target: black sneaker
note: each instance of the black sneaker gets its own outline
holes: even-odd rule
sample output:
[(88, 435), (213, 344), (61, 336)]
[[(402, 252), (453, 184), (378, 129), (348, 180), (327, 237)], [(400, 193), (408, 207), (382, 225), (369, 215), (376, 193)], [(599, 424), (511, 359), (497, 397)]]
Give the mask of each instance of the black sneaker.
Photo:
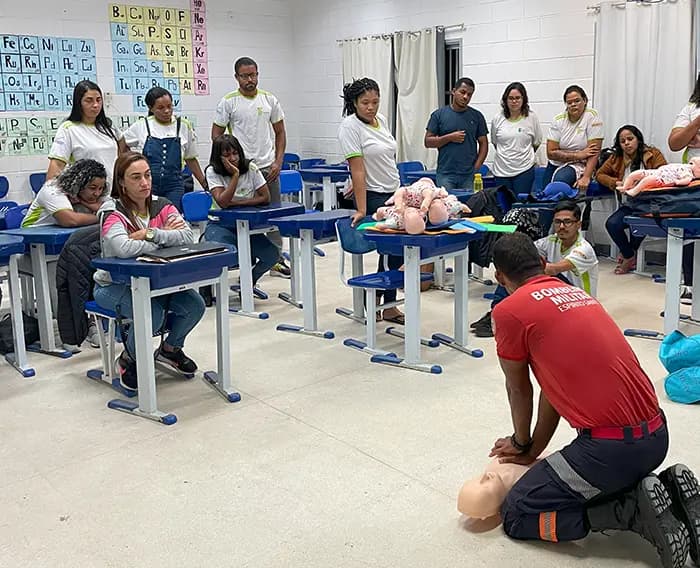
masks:
[(681, 289), (680, 302), (685, 305), (692, 305), (693, 296), (692, 293), (692, 287), (683, 285)]
[(472, 331), (476, 337), (485, 338), (494, 337), (491, 319), (490, 318), (479, 325), (478, 325), (473, 328)]
[(487, 322), (488, 322), (490, 326), (491, 315), (491, 311), (488, 311), (487, 313), (478, 320), (470, 324), (470, 328), (475, 328), (480, 326)]
[(197, 371), (197, 366), (195, 362), (184, 354), (183, 349), (177, 348), (171, 352), (166, 351), (162, 348), (158, 348), (155, 353), (155, 357), (156, 361), (165, 363), (182, 373), (193, 373)]
[(688, 532), (685, 527), (674, 515), (671, 509), (672, 502), (669, 494), (659, 478), (653, 474), (644, 478), (636, 488), (637, 506), (637, 512), (630, 528), (648, 541), (656, 548), (664, 568), (681, 568), (685, 565), (689, 547)]
[(689, 468), (682, 464), (675, 464), (658, 475), (671, 497), (672, 502), (671, 509), (675, 517), (679, 519), (685, 526), (689, 533), (690, 541), (689, 553), (695, 565), (700, 566), (700, 485), (697, 478)]
[(130, 391), (138, 391), (137, 378), (137, 374), (136, 363), (126, 352), (122, 352), (118, 359), (118, 367), (120, 378), (120, 383), (123, 388)]

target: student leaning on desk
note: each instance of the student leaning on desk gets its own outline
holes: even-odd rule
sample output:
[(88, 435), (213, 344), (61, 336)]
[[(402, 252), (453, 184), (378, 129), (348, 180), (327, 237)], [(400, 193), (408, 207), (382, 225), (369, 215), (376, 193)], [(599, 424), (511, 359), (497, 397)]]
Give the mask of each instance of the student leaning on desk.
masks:
[[(143, 154), (128, 152), (119, 156), (115, 165), (112, 196), (100, 209), (102, 257), (132, 258), (165, 247), (194, 243), (193, 232), (173, 205), (164, 198), (151, 195), (151, 173), (149, 164)], [(154, 333), (162, 329), (166, 317), (169, 313), (173, 315), (169, 322), (170, 332), (155, 353), (155, 359), (167, 363), (182, 373), (192, 373), (197, 370), (197, 364), (182, 351), (186, 337), (203, 316), (205, 307), (201, 296), (192, 289), (156, 297), (151, 300), (152, 321)], [(133, 318), (131, 291), (129, 285), (112, 283), (109, 273), (98, 269), (94, 277), (97, 284), (94, 291), (95, 300), (101, 306), (127, 318)], [(123, 387), (132, 390), (137, 390), (134, 333), (128, 333), (125, 344), (125, 351), (119, 356), (120, 378)]]
[(22, 222), (22, 228), (55, 225), (63, 227), (75, 227), (91, 225), (97, 223), (96, 213), (107, 196), (108, 191), (106, 185), (107, 174), (103, 164), (91, 159), (81, 159), (59, 173), (57, 177), (46, 181), (33, 200)]

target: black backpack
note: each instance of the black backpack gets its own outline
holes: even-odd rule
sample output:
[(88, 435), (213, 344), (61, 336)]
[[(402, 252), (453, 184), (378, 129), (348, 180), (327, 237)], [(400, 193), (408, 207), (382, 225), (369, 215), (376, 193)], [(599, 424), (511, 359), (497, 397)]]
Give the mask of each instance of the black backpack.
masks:
[(700, 217), (700, 185), (695, 185), (682, 188), (643, 192), (633, 197), (629, 197), (625, 205), (631, 209), (631, 214), (635, 216), (656, 217)]

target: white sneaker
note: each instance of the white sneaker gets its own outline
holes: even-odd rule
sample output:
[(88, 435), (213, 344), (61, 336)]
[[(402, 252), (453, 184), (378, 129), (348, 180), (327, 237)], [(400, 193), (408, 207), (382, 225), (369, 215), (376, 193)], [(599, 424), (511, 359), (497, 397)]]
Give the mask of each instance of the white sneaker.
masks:
[(94, 323), (89, 326), (88, 333), (86, 339), (90, 346), (94, 348), (100, 348), (99, 337), (99, 331)]

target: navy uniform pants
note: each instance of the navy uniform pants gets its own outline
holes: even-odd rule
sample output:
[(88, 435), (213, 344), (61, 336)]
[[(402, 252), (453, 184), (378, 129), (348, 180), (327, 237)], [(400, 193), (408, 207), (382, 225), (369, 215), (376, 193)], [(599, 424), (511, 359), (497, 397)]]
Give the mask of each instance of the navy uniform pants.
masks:
[(587, 535), (590, 529), (586, 513), (588, 507), (613, 499), (620, 493), (629, 490), (661, 464), (666, 456), (668, 448), (668, 432), (665, 424), (651, 433), (645, 433), (640, 439), (616, 440), (594, 439), (582, 433), (569, 445), (534, 465), (515, 485), (506, 497), (501, 511), (504, 530), (511, 538), (527, 540), (564, 541), (581, 539)]

